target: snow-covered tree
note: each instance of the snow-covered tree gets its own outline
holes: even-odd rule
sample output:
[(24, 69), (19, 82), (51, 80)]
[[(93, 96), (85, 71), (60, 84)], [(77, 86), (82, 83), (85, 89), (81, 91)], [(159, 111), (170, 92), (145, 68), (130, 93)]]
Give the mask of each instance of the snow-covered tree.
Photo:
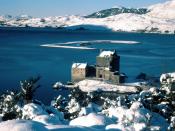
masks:
[(30, 101), (31, 103), (33, 98), (34, 92), (37, 91), (35, 90), (41, 86), (39, 85), (37, 85), (37, 83), (40, 79), (40, 77), (35, 77), (37, 78), (31, 78), (27, 80), (21, 81), (20, 80), (21, 91), (21, 95), (24, 99), (26, 104), (30, 103)]
[(19, 103), (20, 98), (19, 94), (17, 92), (7, 91), (7, 92), (1, 95), (0, 98), (0, 113), (2, 116), (2, 120), (5, 120), (3, 121), (19, 118), (21, 118), (21, 112), (20, 101)]

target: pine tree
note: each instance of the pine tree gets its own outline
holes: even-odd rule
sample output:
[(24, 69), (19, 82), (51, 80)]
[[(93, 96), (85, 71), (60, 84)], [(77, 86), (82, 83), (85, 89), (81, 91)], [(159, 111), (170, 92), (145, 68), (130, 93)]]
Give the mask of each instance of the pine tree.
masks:
[(39, 85), (37, 85), (37, 83), (40, 79), (40, 77), (35, 77), (37, 78), (31, 78), (27, 80), (21, 81), (20, 80), (21, 91), (21, 95), (24, 99), (24, 103), (26, 104), (31, 103), (34, 95), (34, 93), (36, 90), (37, 89), (41, 86)]

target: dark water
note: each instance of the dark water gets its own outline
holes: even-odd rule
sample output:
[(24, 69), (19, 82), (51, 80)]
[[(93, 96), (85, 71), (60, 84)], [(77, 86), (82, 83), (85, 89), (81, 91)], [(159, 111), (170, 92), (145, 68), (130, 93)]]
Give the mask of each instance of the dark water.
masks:
[[(70, 74), (71, 64), (74, 62), (87, 62), (92, 64), (95, 63), (95, 58), (98, 53), (100, 48), (111, 49), (117, 49), (117, 51), (121, 56), (121, 71), (126, 73), (130, 78), (132, 78), (141, 72), (145, 72), (149, 74), (154, 76), (158, 76), (164, 72), (171, 72), (175, 70), (175, 35), (144, 34), (132, 33), (91, 32), (60, 32), (32, 31), (28, 32), (24, 31), (4, 31), (0, 30), (0, 92), (4, 91), (7, 89), (19, 89), (19, 81), (29, 78), (31, 76), (36, 76), (38, 75), (43, 76), (39, 83), (43, 86), (36, 91), (37, 98), (48, 103), (58, 92), (52, 90), (51, 86), (54, 82), (59, 81), (65, 82), (70, 80)], [(120, 44), (112, 45), (105, 44), (99, 45), (94, 45), (99, 49), (95, 50), (85, 50), (71, 49), (49, 48), (39, 46), (42, 44), (49, 44), (65, 42), (76, 41), (88, 41), (91, 40), (118, 40), (137, 41), (142, 44), (130, 45), (124, 45)]]

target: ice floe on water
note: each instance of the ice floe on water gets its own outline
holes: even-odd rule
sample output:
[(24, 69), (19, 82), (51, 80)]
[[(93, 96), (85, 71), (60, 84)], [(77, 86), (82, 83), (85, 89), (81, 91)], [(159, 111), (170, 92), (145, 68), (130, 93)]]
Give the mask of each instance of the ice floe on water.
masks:
[(47, 44), (43, 45), (40, 45), (44, 47), (57, 48), (61, 48), (74, 49), (85, 49), (87, 50), (92, 49), (96, 49), (94, 48), (82, 47), (70, 46), (66, 46), (53, 44)]
[[(39, 45), (45, 47), (59, 48), (63, 48), (76, 49), (97, 49), (93, 47), (88, 47), (89, 45), (98, 44), (137, 44), (141, 43), (137, 41), (133, 41), (119, 40), (93, 40), (89, 41), (78, 41), (64, 42), (53, 44), (47, 44)], [(70, 46), (71, 45), (73, 46)]]

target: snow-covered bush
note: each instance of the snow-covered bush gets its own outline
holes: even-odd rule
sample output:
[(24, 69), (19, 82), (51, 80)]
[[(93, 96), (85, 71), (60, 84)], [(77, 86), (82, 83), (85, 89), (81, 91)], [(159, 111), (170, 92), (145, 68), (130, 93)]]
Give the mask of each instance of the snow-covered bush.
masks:
[(175, 116), (172, 116), (171, 119), (170, 124), (168, 128), (170, 131), (174, 129), (175, 129)]
[(26, 104), (22, 109), (22, 119), (24, 119), (29, 120), (34, 118), (39, 115), (43, 115), (47, 114), (47, 113), (44, 108), (45, 107), (43, 107), (40, 105), (32, 103), (28, 104)]
[[(151, 130), (154, 128), (160, 127), (157, 129), (162, 130), (166, 130), (168, 124), (167, 123), (164, 118), (159, 115), (155, 113), (150, 112), (149, 110), (143, 107), (142, 103), (138, 102), (134, 102), (128, 110), (126, 107), (124, 107), (110, 108), (105, 111), (108, 112), (108, 116), (114, 120), (115, 120), (117, 124), (109, 125), (105, 128), (108, 130), (110, 129), (123, 130), (127, 130), (132, 131), (132, 130), (136, 131)], [(159, 121), (154, 121), (157, 120)]]
[(60, 94), (57, 98), (51, 101), (51, 106), (58, 110), (62, 112), (66, 112), (65, 109), (68, 104), (68, 99), (67, 99), (61, 95)]
[(88, 105), (91, 100), (91, 98), (89, 94), (85, 92), (81, 91), (77, 86), (77, 88), (69, 89), (70, 94), (69, 95), (64, 97), (61, 95), (59, 95), (56, 99), (51, 102), (51, 106), (58, 110), (59, 111), (63, 112), (64, 114), (65, 119), (73, 119), (79, 116), (79, 112), (80, 112), (82, 107), (84, 107), (88, 106)]
[(7, 120), (21, 118), (21, 109), (19, 101), (19, 96), (16, 92), (8, 91), (7, 92), (1, 95), (0, 98), (0, 113), (2, 117), (2, 120), (5, 120), (3, 121)]
[(24, 103), (28, 104), (28, 103), (32, 102), (34, 94), (35, 90), (36, 92), (36, 89), (40, 87), (40, 85), (37, 85), (37, 83), (40, 79), (40, 77), (36, 77), (36, 78), (33, 77), (27, 80), (21, 81), (20, 82), (21, 92), (20, 93), (24, 100)]
[(163, 89), (167, 91), (167, 93), (172, 93), (170, 92), (175, 91), (175, 73), (165, 73), (167, 74), (162, 74), (160, 78), (160, 81)]
[(47, 107), (43, 105), (33, 104), (35, 103), (32, 103), (25, 105), (22, 110), (22, 119), (29, 120), (37, 121), (38, 122), (42, 123), (46, 125), (50, 125), (50, 124), (54, 125), (59, 124), (64, 124), (67, 122), (64, 119), (64, 117), (62, 113), (58, 111), (51, 107)]

